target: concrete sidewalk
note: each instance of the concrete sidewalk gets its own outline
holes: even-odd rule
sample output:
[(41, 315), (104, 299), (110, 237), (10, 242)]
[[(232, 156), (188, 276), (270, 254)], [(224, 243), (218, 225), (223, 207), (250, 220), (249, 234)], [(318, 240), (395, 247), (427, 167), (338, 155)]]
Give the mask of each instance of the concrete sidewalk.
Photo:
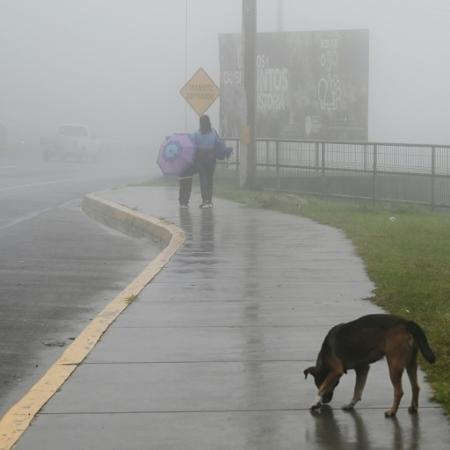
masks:
[(351, 245), (340, 231), (300, 218), (264, 210), (249, 209), (227, 201), (215, 200), (215, 209), (201, 210), (194, 206), (179, 211), (174, 188), (146, 188), (128, 188), (100, 193), (99, 196), (180, 225), (186, 231), (187, 241), (168, 265), (115, 322), (86, 360), (42, 410), (15, 448), (23, 450), (153, 449), (157, 450), (274, 449), (446, 449), (450, 440), (450, 427), (440, 408), (429, 402), (430, 391), (423, 381), (418, 416), (410, 416), (406, 409), (410, 401), (409, 383), (404, 379), (405, 395), (396, 419), (385, 419), (383, 413), (392, 401), (392, 390), (385, 361), (372, 366), (363, 400), (352, 414), (339, 409), (352, 396), (354, 374), (343, 377), (330, 408), (323, 408), (319, 414), (312, 415), (308, 408), (315, 395), (313, 380), (303, 380), (303, 369), (314, 363), (323, 338), (332, 325), (380, 310), (366, 300), (373, 287)]

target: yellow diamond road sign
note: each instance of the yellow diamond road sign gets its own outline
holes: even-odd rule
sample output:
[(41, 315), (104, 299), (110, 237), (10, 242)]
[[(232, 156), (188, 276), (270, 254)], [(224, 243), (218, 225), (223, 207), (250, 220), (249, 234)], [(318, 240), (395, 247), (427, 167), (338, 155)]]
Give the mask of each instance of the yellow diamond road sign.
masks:
[(214, 82), (205, 71), (204, 69), (200, 68), (180, 91), (181, 94), (186, 100), (198, 115), (202, 115), (214, 102), (218, 97), (220, 93), (219, 89)]

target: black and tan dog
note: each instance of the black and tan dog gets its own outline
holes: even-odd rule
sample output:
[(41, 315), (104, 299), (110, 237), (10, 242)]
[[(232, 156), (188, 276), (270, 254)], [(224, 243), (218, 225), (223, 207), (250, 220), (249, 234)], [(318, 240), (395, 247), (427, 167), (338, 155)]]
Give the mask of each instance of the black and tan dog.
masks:
[(417, 353), (419, 349), (426, 360), (431, 363), (435, 362), (435, 356), (429, 345), (424, 332), (416, 323), (397, 316), (384, 314), (366, 315), (354, 321), (334, 326), (328, 333), (324, 340), (315, 365), (304, 370), (305, 379), (310, 373), (313, 377), (318, 388), (318, 396), (311, 406), (312, 410), (319, 408), (322, 403), (328, 403), (332, 400), (334, 390), (338, 384), (341, 376), (350, 369), (354, 369), (356, 373), (356, 381), (353, 398), (343, 409), (351, 410), (360, 399), (366, 382), (370, 364), (386, 357), (389, 368), (390, 378), (394, 388), (394, 400), (390, 409), (384, 413), (388, 418), (396, 415), (403, 394), (401, 380), (405, 368), (412, 386), (412, 402), (408, 412), (413, 413), (417, 412), (419, 389), (417, 378)]

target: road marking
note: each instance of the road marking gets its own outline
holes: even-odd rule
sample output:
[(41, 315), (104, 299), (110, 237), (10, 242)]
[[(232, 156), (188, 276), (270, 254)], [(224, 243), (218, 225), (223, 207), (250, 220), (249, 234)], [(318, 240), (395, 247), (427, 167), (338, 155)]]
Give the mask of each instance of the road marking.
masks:
[(14, 226), (19, 224), (25, 221), (33, 219), (41, 215), (59, 208), (62, 208), (72, 204), (77, 200), (73, 199), (58, 205), (33, 212), (21, 217), (12, 220), (7, 222), (0, 226), (0, 231)]
[(33, 419), (42, 408), (61, 387), (84, 360), (110, 326), (144, 288), (165, 266), (185, 241), (185, 236), (183, 231), (173, 224), (151, 217), (147, 216), (115, 203), (90, 195), (89, 201), (113, 215), (115, 220), (124, 221), (131, 220), (147, 224), (147, 229), (152, 233), (156, 233), (165, 240), (168, 244), (148, 266), (120, 293), (112, 300), (82, 332), (43, 376), (17, 403), (10, 408), (0, 421), (0, 450), (10, 450), (26, 430)]
[(25, 189), (29, 188), (42, 186), (60, 183), (71, 181), (73, 180), (71, 179), (65, 179), (61, 180), (58, 180), (39, 183), (27, 184), (22, 185), (10, 186), (2, 188), (0, 188), (0, 192), (13, 191), (11, 190)]

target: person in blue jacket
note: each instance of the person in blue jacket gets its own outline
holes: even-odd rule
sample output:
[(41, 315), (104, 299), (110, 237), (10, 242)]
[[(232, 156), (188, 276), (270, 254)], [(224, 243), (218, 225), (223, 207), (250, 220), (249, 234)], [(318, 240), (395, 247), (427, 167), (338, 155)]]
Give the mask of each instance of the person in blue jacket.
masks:
[(216, 147), (221, 141), (215, 129), (212, 128), (209, 116), (203, 114), (199, 120), (199, 130), (192, 134), (191, 138), (196, 148), (196, 152), (193, 166), (189, 168), (180, 176), (179, 197), (179, 202), (181, 207), (187, 207), (191, 195), (193, 175), (198, 171), (202, 199), (201, 208), (212, 208), (213, 182), (213, 178), (216, 165)]

